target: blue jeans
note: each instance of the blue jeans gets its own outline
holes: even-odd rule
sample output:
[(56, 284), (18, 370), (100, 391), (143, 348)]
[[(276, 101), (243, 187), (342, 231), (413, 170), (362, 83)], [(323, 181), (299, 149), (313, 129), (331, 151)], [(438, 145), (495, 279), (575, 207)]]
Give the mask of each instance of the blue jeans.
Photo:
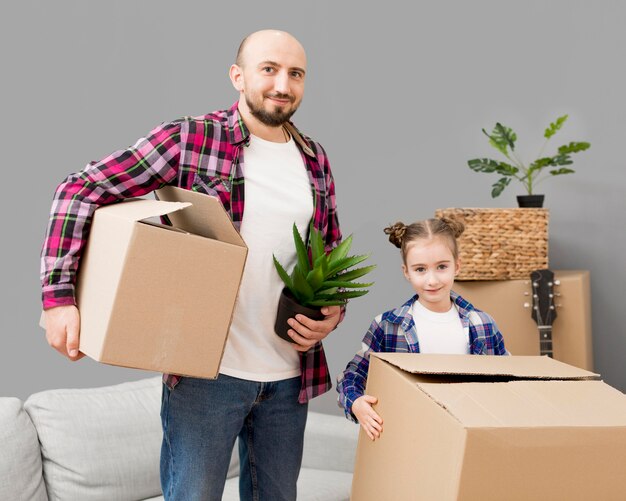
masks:
[(239, 437), (240, 474), (239, 487), (241, 501), (296, 501), (296, 483), (301, 465), (304, 431), (307, 414), (307, 404), (299, 404), (300, 377), (274, 382), (256, 382), (220, 375), (216, 380), (211, 380), (183, 377), (173, 389), (163, 385), (161, 416), (163, 431), (160, 468), (163, 493), (166, 500), (189, 501), (217, 501), (221, 500), (231, 455), (236, 438)]

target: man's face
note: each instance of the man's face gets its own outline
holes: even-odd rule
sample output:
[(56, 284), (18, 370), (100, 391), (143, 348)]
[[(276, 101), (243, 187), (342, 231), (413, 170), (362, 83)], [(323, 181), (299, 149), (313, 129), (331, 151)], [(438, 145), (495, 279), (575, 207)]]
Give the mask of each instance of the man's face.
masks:
[(306, 66), (306, 56), (300, 44), (288, 35), (272, 33), (258, 34), (248, 41), (242, 56), (242, 66), (234, 66), (236, 72), (230, 74), (235, 86), (242, 93), (247, 107), (251, 114), (263, 124), (273, 127), (277, 127), (288, 121), (297, 109), (303, 97)]

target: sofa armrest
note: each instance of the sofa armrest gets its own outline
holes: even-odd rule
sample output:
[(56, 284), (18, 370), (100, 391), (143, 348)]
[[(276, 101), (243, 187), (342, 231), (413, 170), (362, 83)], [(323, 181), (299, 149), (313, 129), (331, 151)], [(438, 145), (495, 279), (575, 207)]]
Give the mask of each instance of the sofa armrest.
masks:
[(325, 414), (316, 412), (309, 412), (305, 432), (304, 441), (303, 468), (349, 472), (353, 472), (359, 427), (342, 416)]
[(41, 456), (37, 434), (34, 426), (19, 399), (10, 397), (0, 397), (0, 500), (7, 500), (27, 499), (31, 501), (47, 501), (48, 497), (44, 486)]

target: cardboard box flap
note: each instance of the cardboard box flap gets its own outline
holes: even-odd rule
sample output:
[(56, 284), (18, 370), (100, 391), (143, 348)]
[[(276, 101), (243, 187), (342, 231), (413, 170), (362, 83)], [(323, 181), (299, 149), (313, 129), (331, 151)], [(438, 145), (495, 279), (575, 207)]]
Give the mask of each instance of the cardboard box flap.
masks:
[(527, 427), (626, 426), (626, 401), (622, 393), (600, 381), (520, 381), (516, 380), (504, 383), (467, 383), (453, 384), (419, 383), (417, 386), (465, 426), (473, 428)]
[(192, 208), (169, 216), (173, 225), (191, 233), (218, 240), (245, 248), (245, 243), (233, 224), (229, 216), (218, 198), (206, 194), (195, 192), (172, 186), (165, 186), (155, 192), (155, 196), (160, 200), (174, 202), (186, 202), (192, 204)]
[(106, 214), (120, 217), (132, 221), (138, 221), (152, 217), (157, 217), (173, 213), (190, 206), (190, 203), (173, 201), (174, 202), (162, 202), (154, 200), (142, 199), (131, 199), (121, 202), (101, 207), (97, 209), (96, 214)]
[(599, 379), (599, 375), (591, 372), (568, 365), (545, 356), (485, 356), (463, 355), (420, 354), (408, 353), (370, 353), (375, 356), (397, 367), (402, 370), (413, 374), (447, 376), (485, 376), (502, 377), (518, 379), (548, 379), (571, 380)]

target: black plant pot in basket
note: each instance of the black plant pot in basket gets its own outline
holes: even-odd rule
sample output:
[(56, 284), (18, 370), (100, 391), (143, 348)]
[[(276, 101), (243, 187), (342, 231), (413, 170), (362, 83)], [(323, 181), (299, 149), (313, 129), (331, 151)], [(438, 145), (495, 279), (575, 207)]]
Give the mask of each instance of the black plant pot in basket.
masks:
[(544, 195), (517, 195), (518, 206), (521, 208), (539, 208), (543, 207)]
[(313, 307), (306, 307), (299, 304), (295, 298), (286, 287), (282, 292), (279, 300), (276, 320), (275, 325), (275, 331), (278, 336), (287, 341), (294, 342), (292, 338), (288, 335), (287, 331), (291, 328), (287, 322), (288, 318), (295, 318), (295, 314), (302, 314), (314, 320), (323, 320), (326, 316), (321, 312), (321, 308)]

